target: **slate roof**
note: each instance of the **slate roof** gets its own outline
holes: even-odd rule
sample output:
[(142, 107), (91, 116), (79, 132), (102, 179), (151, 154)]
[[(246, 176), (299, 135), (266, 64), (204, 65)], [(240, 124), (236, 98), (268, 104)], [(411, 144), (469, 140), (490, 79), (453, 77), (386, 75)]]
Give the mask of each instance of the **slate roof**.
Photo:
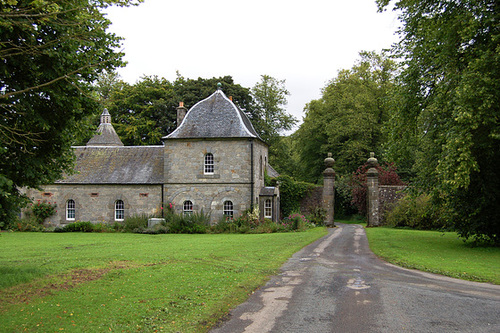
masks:
[(271, 196), (278, 195), (279, 192), (277, 188), (275, 187), (262, 187), (259, 195), (262, 196)]
[(164, 163), (163, 146), (110, 146), (106, 147), (92, 146), (85, 146), (81, 147), (73, 147), (76, 158), (75, 169), (76, 173), (71, 175), (66, 175), (63, 179), (55, 182), (61, 184), (158, 184), (163, 183), (163, 173)]
[(101, 123), (98, 128), (95, 135), (88, 141), (87, 146), (123, 146), (122, 142), (118, 136), (111, 123)]
[(176, 130), (162, 139), (207, 138), (260, 138), (256, 132), (246, 114), (239, 109), (221, 90), (217, 90), (212, 95), (196, 104), (189, 110), (181, 124)]
[(266, 168), (267, 174), (269, 177), (274, 178), (279, 177), (280, 175), (272, 166), (268, 164)]

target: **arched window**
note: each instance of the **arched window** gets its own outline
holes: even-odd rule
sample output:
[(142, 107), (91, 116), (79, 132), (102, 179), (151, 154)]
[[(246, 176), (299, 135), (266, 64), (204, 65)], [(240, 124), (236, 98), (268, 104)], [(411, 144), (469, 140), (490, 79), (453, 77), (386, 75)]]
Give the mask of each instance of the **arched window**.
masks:
[(186, 214), (192, 214), (193, 212), (193, 205), (192, 201), (188, 200), (185, 200), (183, 204), (183, 213)]
[(270, 199), (266, 199), (264, 205), (264, 217), (267, 218), (272, 218), (272, 201)]
[(213, 174), (214, 172), (214, 157), (212, 153), (207, 153), (204, 158), (204, 174)]
[(228, 217), (233, 217), (234, 212), (233, 208), (233, 204), (232, 201), (225, 201), (223, 207), (223, 214)]
[(75, 220), (76, 212), (76, 207), (75, 202), (73, 199), (69, 199), (66, 204), (66, 220)]
[(115, 203), (115, 220), (118, 221), (123, 221), (124, 219), (124, 202), (121, 200), (117, 200)]

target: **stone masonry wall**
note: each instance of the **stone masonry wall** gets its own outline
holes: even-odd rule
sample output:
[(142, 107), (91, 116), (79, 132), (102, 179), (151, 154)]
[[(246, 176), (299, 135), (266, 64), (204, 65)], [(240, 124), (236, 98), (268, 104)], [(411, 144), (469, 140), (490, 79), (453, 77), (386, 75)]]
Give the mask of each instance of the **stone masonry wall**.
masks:
[(310, 214), (315, 207), (322, 207), (323, 199), (323, 189), (322, 185), (317, 187), (313, 188), (313, 190), (305, 197), (301, 200), (300, 205), (300, 211), (304, 214)]
[(379, 209), (380, 219), (383, 225), (385, 221), (385, 213), (391, 209), (391, 205), (404, 197), (407, 194), (403, 191), (406, 189), (406, 186), (388, 185), (379, 185)]
[[(85, 221), (114, 223), (115, 202), (118, 200), (123, 200), (125, 217), (143, 214), (152, 214), (159, 210), (161, 205), (161, 185), (80, 185), (58, 184), (45, 186), (42, 191), (32, 190), (27, 190), (26, 193), (35, 203), (39, 200), (53, 203), (57, 202), (57, 213), (45, 221), (46, 224), (56, 225), (62, 225), (76, 221)], [(71, 199), (75, 201), (75, 220), (66, 220), (66, 202)]]
[[(165, 177), (164, 198), (166, 203), (173, 201), (176, 211), (181, 212), (184, 201), (189, 200), (193, 202), (195, 212), (202, 209), (206, 213), (210, 213), (212, 223), (216, 223), (222, 218), (224, 201), (229, 200), (233, 202), (234, 208), (234, 217), (239, 216), (244, 210), (249, 209), (252, 203), (256, 205), (260, 191), (264, 184), (264, 174), (265, 166), (268, 161), (268, 147), (258, 140), (238, 139), (230, 139), (226, 140), (165, 140), (165, 162), (164, 173)], [(204, 155), (211, 152), (214, 157), (214, 174), (204, 174)], [(253, 197), (251, 191), (252, 187), (251, 166), (252, 155), (251, 150), (253, 141)]]

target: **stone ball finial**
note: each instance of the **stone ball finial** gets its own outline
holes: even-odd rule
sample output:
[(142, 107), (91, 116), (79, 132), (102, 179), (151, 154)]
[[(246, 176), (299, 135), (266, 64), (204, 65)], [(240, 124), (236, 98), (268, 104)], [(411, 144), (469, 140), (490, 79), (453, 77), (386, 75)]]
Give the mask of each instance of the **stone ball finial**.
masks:
[(222, 85), (219, 81), (219, 83), (217, 83), (217, 90), (221, 90), (222, 89)]
[(324, 160), (325, 166), (328, 168), (332, 168), (334, 165), (335, 161), (332, 157), (332, 153), (328, 153), (328, 157)]
[(370, 152), (370, 158), (368, 158), (367, 163), (368, 163), (370, 167), (376, 167), (378, 165), (378, 161), (375, 157), (375, 153), (374, 152)]

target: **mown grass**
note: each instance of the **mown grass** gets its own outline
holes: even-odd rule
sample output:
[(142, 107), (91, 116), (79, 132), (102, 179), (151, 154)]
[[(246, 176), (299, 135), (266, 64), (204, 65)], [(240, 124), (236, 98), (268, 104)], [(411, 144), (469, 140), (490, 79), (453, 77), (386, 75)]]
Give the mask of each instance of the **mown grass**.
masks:
[(205, 332), (232, 308), (243, 301), (251, 292), (266, 281), (269, 276), (275, 273), (286, 259), (299, 249), (326, 234), (325, 228), (316, 228), (305, 232), (250, 235), (159, 235), (75, 233), (56, 234), (52, 233), (3, 233), (0, 237), (0, 320), (4, 332), (36, 331), (42, 332), (57, 331), (84, 332), (123, 331)]
[(453, 232), (425, 231), (380, 227), (378, 228), (365, 228), (371, 250), (378, 256), (389, 262), (405, 267), (473, 281), (485, 282), (500, 284), (500, 247), (474, 247), (458, 238), (457, 234)]

